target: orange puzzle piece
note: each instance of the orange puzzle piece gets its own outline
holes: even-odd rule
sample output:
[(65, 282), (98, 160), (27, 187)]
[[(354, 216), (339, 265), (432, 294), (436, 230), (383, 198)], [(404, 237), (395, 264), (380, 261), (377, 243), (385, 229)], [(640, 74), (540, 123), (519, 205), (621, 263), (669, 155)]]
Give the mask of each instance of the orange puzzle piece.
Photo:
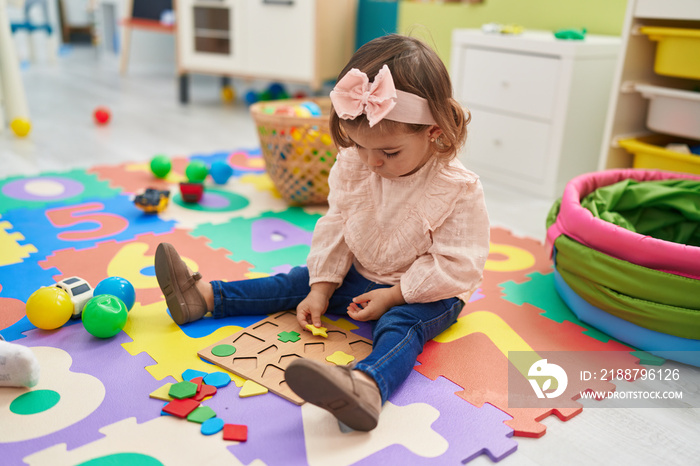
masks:
[[(540, 315), (541, 310), (528, 304), (518, 305), (496, 297), (489, 296), (468, 305), (459, 318), (468, 319), (470, 315), (487, 312), (513, 332), (499, 339), (498, 330), (492, 325), (471, 325), (465, 334), (449, 341), (439, 342), (444, 335), (427, 343), (422, 354), (418, 358), (420, 364), (414, 369), (433, 380), (441, 375), (464, 389), (455, 394), (479, 408), (486, 402), (514, 417), (505, 424), (513, 428), (516, 436), (541, 437), (547, 429), (539, 421), (552, 414), (565, 421), (582, 412), (582, 406), (572, 398), (566, 407), (558, 408), (512, 408), (508, 404), (509, 385), (508, 372), (511, 362), (506, 355), (508, 351), (520, 351), (515, 334), (534, 352), (580, 352), (588, 362), (599, 354), (609, 359), (600, 362), (599, 367), (608, 367), (618, 369), (639, 368), (638, 359), (630, 354), (631, 348), (612, 340), (605, 344), (582, 333), (584, 329), (570, 322), (558, 323)], [(615, 389), (614, 383), (598, 380), (582, 381), (571, 377), (569, 381), (569, 391), (575, 393), (588, 390), (611, 391)]]

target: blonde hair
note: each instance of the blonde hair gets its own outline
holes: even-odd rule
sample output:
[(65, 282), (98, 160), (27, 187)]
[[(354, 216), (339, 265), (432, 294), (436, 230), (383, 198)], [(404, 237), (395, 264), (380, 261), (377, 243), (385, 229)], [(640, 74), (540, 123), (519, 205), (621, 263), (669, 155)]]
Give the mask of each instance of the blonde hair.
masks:
[[(358, 49), (338, 77), (338, 81), (354, 67), (365, 73), (371, 82), (385, 63), (390, 68), (396, 89), (414, 94), (426, 99), (434, 119), (442, 132), (436, 143), (436, 154), (448, 158), (454, 158), (466, 139), (467, 126), (472, 116), (453, 97), (452, 84), (447, 70), (442, 61), (430, 47), (420, 40), (412, 37), (395, 34), (390, 34), (370, 41)], [(352, 120), (341, 120), (333, 108), (330, 115), (330, 131), (336, 145), (341, 148), (355, 146), (343, 129), (343, 125), (360, 130), (368, 130), (369, 126), (366, 115), (362, 114)], [(375, 125), (371, 130), (386, 133), (418, 133), (431, 125), (407, 124), (384, 119)]]

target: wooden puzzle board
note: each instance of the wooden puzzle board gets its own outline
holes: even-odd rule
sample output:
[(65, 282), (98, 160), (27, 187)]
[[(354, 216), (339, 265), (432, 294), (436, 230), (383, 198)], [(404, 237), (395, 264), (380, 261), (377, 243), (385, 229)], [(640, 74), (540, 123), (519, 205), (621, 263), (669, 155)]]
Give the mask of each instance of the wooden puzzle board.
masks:
[[(339, 351), (355, 357), (354, 361), (360, 361), (370, 354), (372, 347), (372, 341), (324, 321), (327, 337), (316, 335), (300, 328), (294, 311), (282, 311), (256, 323), (198, 352), (200, 357), (246, 379), (252, 380), (266, 387), (271, 391), (298, 405), (305, 403), (287, 386), (284, 376), (285, 369), (296, 358), (306, 358), (332, 365), (326, 358)], [(222, 345), (232, 345), (236, 352), (228, 356), (216, 356), (211, 350)], [(288, 336), (294, 331), (299, 337), (297, 341), (285, 340), (284, 335)]]

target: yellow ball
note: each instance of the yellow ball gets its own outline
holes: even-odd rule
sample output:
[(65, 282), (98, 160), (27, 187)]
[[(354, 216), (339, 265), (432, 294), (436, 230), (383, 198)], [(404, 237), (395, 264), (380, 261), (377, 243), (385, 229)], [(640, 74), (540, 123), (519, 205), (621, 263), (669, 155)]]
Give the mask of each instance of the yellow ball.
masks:
[(307, 132), (307, 136), (306, 138), (308, 142), (313, 142), (317, 139), (319, 135), (318, 131), (317, 131), (313, 129), (309, 129)]
[(235, 92), (233, 88), (229, 86), (225, 86), (221, 88), (221, 97), (224, 102), (228, 103), (232, 102), (235, 98)]
[(73, 303), (68, 293), (62, 289), (55, 286), (47, 286), (39, 289), (32, 294), (27, 301), (26, 306), (26, 313), (29, 320), (33, 325), (41, 329), (50, 330), (58, 328), (65, 324), (69, 320), (73, 313)]
[(305, 107), (301, 106), (295, 106), (294, 109), (295, 116), (304, 118), (308, 118), (312, 116), (312, 115), (309, 109)]
[(22, 118), (17, 118), (11, 121), (10, 127), (17, 137), (24, 137), (28, 135), (31, 129), (31, 124), (29, 120)]

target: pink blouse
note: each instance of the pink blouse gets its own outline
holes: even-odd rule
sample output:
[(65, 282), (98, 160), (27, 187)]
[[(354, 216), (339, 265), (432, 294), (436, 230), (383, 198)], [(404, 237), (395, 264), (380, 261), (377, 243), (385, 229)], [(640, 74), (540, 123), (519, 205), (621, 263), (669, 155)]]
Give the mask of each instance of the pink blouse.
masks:
[(431, 302), (452, 297), (467, 299), (480, 283), (489, 249), (489, 222), (482, 187), (477, 175), (466, 169), (458, 159), (447, 161), (434, 157), (416, 172), (406, 177), (387, 179), (373, 173), (363, 164), (354, 148), (341, 150), (329, 176), (330, 193), (328, 213), (317, 222), (307, 263), (310, 275), (310, 283), (323, 282), (342, 283), (352, 264), (366, 278), (374, 282), (391, 285), (399, 284), (406, 303)]

